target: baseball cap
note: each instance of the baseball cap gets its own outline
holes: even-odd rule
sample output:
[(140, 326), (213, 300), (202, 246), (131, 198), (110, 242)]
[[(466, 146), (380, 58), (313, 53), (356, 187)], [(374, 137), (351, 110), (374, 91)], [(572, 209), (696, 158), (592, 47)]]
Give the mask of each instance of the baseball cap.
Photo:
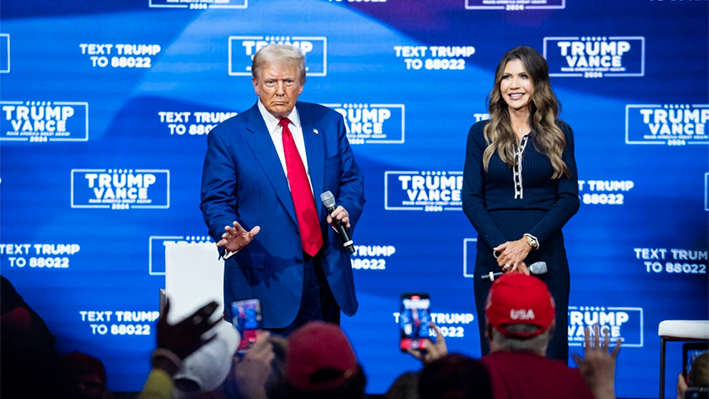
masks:
[(286, 358), (286, 377), (290, 384), (302, 391), (313, 392), (335, 388), (344, 385), (348, 379), (356, 375), (357, 371), (357, 360), (349, 341), (339, 326), (321, 321), (311, 321), (297, 329), (288, 337), (289, 343)]
[[(537, 336), (545, 332), (551, 325), (555, 316), (555, 305), (552, 297), (545, 283), (538, 278), (518, 273), (508, 273), (495, 280), (490, 289), (486, 302), (485, 313), (490, 324), (502, 334), (508, 337), (525, 339)], [(539, 327), (536, 331), (526, 333), (510, 331), (506, 328), (511, 324), (530, 324)]]
[(233, 325), (221, 319), (210, 331), (202, 335), (208, 339), (212, 334), (216, 337), (183, 360), (182, 367), (174, 377), (176, 384), (174, 398), (188, 398), (200, 393), (212, 392), (221, 386), (231, 369), (233, 356), (238, 346), (240, 339), (240, 335)]

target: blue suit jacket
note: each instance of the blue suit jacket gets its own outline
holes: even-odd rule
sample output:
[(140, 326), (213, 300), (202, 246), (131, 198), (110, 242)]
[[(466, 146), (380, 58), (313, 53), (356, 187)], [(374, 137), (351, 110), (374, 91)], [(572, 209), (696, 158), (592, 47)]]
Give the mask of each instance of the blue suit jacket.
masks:
[[(227, 311), (234, 300), (260, 298), (262, 305), (264, 328), (284, 328), (293, 321), (299, 309), (303, 285), (303, 254), (293, 202), (285, 174), (263, 118), (256, 104), (247, 111), (225, 121), (213, 129), (208, 136), (208, 147), (204, 162), (201, 192), (201, 208), (211, 236), (216, 241), (220, 240), (226, 226), (231, 226), (236, 219), (247, 231), (258, 225), (262, 229), (252, 242), (225, 262), (224, 301)], [(356, 163), (347, 139), (342, 116), (329, 108), (315, 104), (298, 102), (296, 106), (301, 122), (307, 155), (309, 173), (325, 244), (318, 255), (335, 299), (344, 313), (351, 316), (358, 308), (350, 259), (337, 234), (326, 222), (327, 213), (319, 198), (320, 193), (330, 190), (338, 203), (348, 211), (352, 233), (365, 204), (363, 176)]]

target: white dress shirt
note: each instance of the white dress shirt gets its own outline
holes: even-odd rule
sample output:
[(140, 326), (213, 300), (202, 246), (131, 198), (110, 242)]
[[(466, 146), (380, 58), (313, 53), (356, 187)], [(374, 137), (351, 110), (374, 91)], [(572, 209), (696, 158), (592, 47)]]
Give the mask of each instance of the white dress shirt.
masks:
[[(282, 128), (279, 124), (280, 120), (268, 112), (259, 99), (258, 104), (259, 110), (265, 122), (283, 168), (284, 172), (287, 178), (287, 169), (282, 138)], [(297, 108), (294, 107), (288, 118), (290, 120), (289, 127), (297, 149), (300, 155), (310, 182), (309, 171), (304, 141), (302, 128)], [(312, 191), (312, 182), (311, 184), (311, 189)]]

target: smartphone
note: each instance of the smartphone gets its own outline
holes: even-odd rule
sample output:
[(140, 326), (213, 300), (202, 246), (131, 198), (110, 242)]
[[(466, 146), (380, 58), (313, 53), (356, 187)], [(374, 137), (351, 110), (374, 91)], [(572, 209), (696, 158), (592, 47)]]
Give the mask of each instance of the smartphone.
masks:
[(232, 323), (235, 328), (239, 331), (241, 339), (237, 351), (239, 353), (244, 353), (253, 346), (259, 333), (263, 327), (261, 306), (259, 298), (254, 298), (250, 299), (233, 301), (231, 305)]
[(428, 342), (425, 339), (427, 338), (435, 342), (430, 330), (429, 323), (431, 321), (430, 304), (430, 299), (428, 293), (405, 293), (401, 295), (400, 302), (399, 331), (400, 329), (400, 348), (404, 353), (408, 348), (416, 350), (426, 351)]

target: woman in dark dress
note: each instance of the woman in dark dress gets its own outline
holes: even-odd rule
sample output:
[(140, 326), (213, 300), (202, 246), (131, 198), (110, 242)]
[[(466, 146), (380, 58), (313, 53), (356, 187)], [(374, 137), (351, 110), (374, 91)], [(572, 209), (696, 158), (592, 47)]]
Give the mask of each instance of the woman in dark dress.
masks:
[(556, 329), (546, 354), (551, 358), (568, 361), (568, 327), (569, 270), (561, 229), (579, 208), (578, 185), (572, 131), (568, 125), (558, 119), (560, 104), (551, 88), (546, 60), (535, 50), (521, 45), (506, 53), (497, 67), (494, 86), (488, 97), (490, 120), (476, 123), (470, 129), (467, 142), (463, 189), (463, 209), (478, 233), (474, 286), (481, 342), (482, 356), (490, 352), (485, 337), (485, 303), (491, 283), (478, 277), (492, 272), (518, 272), (529, 274), (528, 266), (538, 261), (546, 262), (548, 272), (536, 276), (548, 285), (556, 304)]

